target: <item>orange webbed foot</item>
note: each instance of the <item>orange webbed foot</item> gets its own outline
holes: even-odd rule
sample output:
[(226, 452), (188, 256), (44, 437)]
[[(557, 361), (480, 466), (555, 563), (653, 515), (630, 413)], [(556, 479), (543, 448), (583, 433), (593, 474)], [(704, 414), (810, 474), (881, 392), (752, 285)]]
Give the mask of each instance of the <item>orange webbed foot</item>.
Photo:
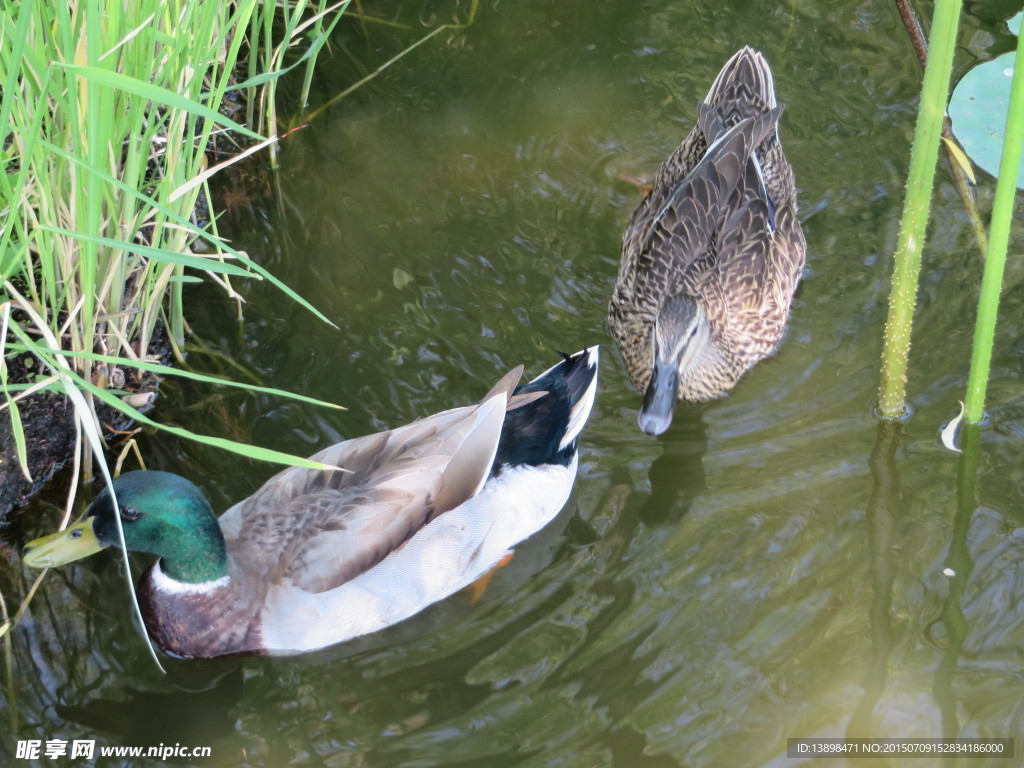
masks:
[(510, 552), (504, 556), (488, 571), (467, 587), (472, 605), (476, 605), (482, 596), (488, 585), (491, 579), (498, 569), (508, 564), (515, 553)]

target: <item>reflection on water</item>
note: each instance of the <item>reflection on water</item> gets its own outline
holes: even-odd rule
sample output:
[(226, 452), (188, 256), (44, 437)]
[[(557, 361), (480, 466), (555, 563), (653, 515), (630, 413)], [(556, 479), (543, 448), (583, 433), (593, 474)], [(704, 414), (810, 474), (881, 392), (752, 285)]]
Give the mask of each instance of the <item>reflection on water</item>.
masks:
[[(583, 439), (578, 485), (568, 508), (499, 572), (478, 604), (461, 593), (381, 635), (300, 660), (252, 659), (220, 666), (179, 661), (169, 679), (154, 670), (132, 625), (114, 556), (48, 575), (13, 640), (13, 678), (2, 687), (11, 732), (22, 738), (91, 738), (108, 745), (143, 739), (210, 741), (215, 756), (200, 765), (505, 766), (671, 766), (804, 765), (785, 757), (786, 738), (824, 736), (1024, 736), (1020, 649), (1024, 643), (1024, 508), (1021, 270), (1010, 265), (990, 394), (991, 427), (981, 432), (976, 481), (935, 439), (963, 395), (980, 265), (956, 193), (942, 179), (927, 250), (910, 373), (913, 418), (880, 441), (873, 413), (889, 274), (920, 75), (890, 2), (791, 4), (601, 0), (483, 4), (473, 28), (437, 37), (285, 142), (273, 200), (232, 212), (233, 239), (329, 315), (340, 328), (326, 327), (264, 285), (246, 286), (245, 323), (231, 326), (216, 291), (196, 289), (192, 318), (204, 346), (189, 361), (207, 371), (237, 361), (262, 382), (348, 405), (341, 415), (260, 396), (167, 382), (157, 415), (176, 424), (297, 453), (479, 399), (499, 373), (521, 362), (533, 376), (561, 351), (605, 344), (599, 397)], [(603, 325), (623, 228), (638, 190), (621, 178), (649, 175), (689, 129), (687, 114), (727, 57), (743, 43), (763, 49), (776, 72), (786, 150), (795, 168), (810, 259), (781, 351), (748, 373), (729, 397), (681, 413), (662, 440), (648, 439), (635, 426), (638, 402)], [(190, 475), (220, 510), (257, 488), (274, 470), (160, 434), (142, 443), (149, 465)], [(325, 100), (426, 31), (415, 3), (388, 6), (409, 29), (349, 23), (339, 33), (318, 85)], [(989, 4), (977, 3), (968, 48), (978, 57), (1006, 46)], [(14, 552), (0, 563), (0, 589), (11, 606), (29, 589)], [(441, 1), (422, 13), (427, 27), (462, 11)], [(982, 179), (978, 195), (986, 206), (992, 181)]]
[(112, 698), (86, 697), (75, 705), (57, 704), (55, 714), (59, 719), (111, 737), (112, 743), (128, 745), (189, 744), (211, 744), (230, 735), (233, 731), (234, 723), (228, 711), (239, 702), (242, 691), (242, 672), (236, 666), (222, 677), (202, 680), (203, 689), (197, 691), (189, 690), (187, 682), (172, 674), (172, 689), (155, 691), (126, 688), (117, 690)]
[(696, 408), (691, 409), (681, 404), (677, 410), (674, 426), (657, 441), (665, 448), (663, 453), (651, 462), (648, 474), (650, 489), (646, 499), (639, 503), (639, 519), (648, 526), (678, 522), (705, 487), (705, 476), (702, 461), (707, 444), (703, 422)]

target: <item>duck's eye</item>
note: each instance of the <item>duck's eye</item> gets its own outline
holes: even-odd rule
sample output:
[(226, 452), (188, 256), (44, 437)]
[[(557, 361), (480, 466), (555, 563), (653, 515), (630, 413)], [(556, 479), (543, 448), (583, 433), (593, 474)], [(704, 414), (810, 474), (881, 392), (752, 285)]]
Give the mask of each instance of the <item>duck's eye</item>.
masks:
[(136, 509), (131, 507), (121, 507), (121, 516), (124, 521), (131, 522), (138, 520), (141, 517), (142, 513)]

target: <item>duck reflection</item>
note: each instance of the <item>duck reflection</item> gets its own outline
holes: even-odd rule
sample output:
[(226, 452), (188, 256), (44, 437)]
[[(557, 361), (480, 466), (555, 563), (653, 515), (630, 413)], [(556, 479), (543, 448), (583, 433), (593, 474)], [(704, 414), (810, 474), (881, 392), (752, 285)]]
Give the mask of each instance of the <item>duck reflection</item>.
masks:
[(657, 438), (663, 449), (660, 456), (653, 461), (649, 470), (650, 491), (647, 499), (639, 505), (639, 519), (646, 525), (654, 526), (678, 522), (689, 510), (694, 501), (706, 487), (706, 477), (703, 465), (703, 457), (707, 448), (706, 430), (702, 416), (703, 410), (700, 406), (686, 407), (685, 403), (679, 403), (673, 425)]
[(241, 667), (234, 663), (224, 672), (212, 679), (209, 663), (184, 662), (180, 665), (170, 664), (168, 670), (174, 691), (153, 691), (125, 688), (123, 697), (117, 699), (95, 698), (76, 704), (58, 704), (55, 711), (61, 719), (110, 735), (113, 743), (129, 745), (185, 744), (209, 745), (234, 733), (235, 719), (229, 713), (242, 697), (243, 675)]

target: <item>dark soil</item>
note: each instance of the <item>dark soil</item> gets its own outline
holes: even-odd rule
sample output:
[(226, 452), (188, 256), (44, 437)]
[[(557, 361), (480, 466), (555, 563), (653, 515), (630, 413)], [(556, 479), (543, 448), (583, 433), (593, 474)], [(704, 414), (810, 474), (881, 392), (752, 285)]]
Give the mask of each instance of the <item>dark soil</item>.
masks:
[[(0, 521), (4, 520), (12, 509), (23, 504), (49, 480), (66, 462), (72, 455), (75, 443), (75, 432), (73, 407), (66, 397), (47, 393), (42, 393), (22, 399), (18, 405), (26, 441), (27, 459), (32, 481), (27, 480), (20, 468), (14, 435), (11, 425), (9, 408), (0, 412), (0, 514)], [(26, 383), (31, 372), (25, 368), (23, 356), (7, 359), (10, 383)]]
[[(73, 457), (76, 446), (75, 412), (70, 400), (65, 395), (54, 393), (37, 393), (18, 401), (18, 407), (26, 442), (27, 461), (32, 480), (28, 480), (22, 472), (18, 460), (17, 447), (11, 426), (9, 409), (0, 410), (0, 524), (4, 523), (15, 508), (23, 505), (51, 479)], [(9, 384), (26, 383), (39, 371), (40, 362), (25, 354), (7, 358)], [(123, 369), (124, 383), (119, 389), (129, 393), (155, 392), (159, 381), (154, 375), (131, 369)], [(131, 426), (131, 422), (122, 412), (98, 403), (97, 410), (108, 439), (119, 437), (121, 432)], [(158, 331), (149, 353), (165, 361), (169, 356), (169, 346), (163, 334)]]

